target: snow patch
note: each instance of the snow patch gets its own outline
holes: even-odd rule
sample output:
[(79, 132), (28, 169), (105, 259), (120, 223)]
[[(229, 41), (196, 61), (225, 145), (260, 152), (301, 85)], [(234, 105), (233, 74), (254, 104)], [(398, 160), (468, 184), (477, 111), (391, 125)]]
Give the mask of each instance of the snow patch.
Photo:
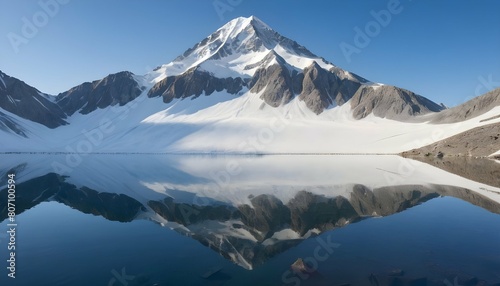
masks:
[(375, 90), (385, 85), (386, 84), (371, 82), (365, 82), (367, 83), (363, 83), (362, 85), (369, 86), (373, 88)]
[(12, 104), (16, 105), (16, 101), (9, 95), (7, 95), (7, 97)]
[(46, 109), (49, 110), (48, 108), (35, 97), (32, 98), (34, 99), (42, 106)]
[(3, 78), (3, 76), (4, 75), (0, 74), (0, 81), (4, 87), (5, 88), (7, 88), (6, 84)]

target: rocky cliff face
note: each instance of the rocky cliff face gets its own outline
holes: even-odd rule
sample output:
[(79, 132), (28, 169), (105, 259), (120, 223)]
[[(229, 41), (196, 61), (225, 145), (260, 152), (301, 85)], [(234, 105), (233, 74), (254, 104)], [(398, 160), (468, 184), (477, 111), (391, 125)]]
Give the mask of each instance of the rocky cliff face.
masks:
[[(18, 116), (44, 125), (50, 128), (55, 128), (68, 123), (65, 121), (66, 115), (62, 109), (57, 104), (52, 101), (51, 97), (42, 93), (36, 89), (17, 79), (9, 76), (0, 71), (0, 108)], [(5, 125), (11, 125), (12, 121), (5, 120), (5, 115), (2, 121)], [(15, 130), (19, 130), (19, 128), (15, 128)]]
[(246, 84), (241, 78), (218, 78), (207, 72), (198, 69), (196, 67), (180, 75), (176, 76), (169, 76), (157, 83), (149, 90), (148, 95), (150, 97), (162, 97), (165, 103), (169, 103), (174, 99), (195, 98), (203, 94), (206, 95), (210, 95), (214, 92), (220, 92), (224, 90), (230, 94), (236, 94), (243, 89)]
[(144, 89), (134, 78), (132, 73), (128, 72), (119, 72), (121, 73), (112, 74), (100, 80), (84, 83), (58, 95), (56, 101), (59, 106), (69, 115), (71, 115), (78, 111), (83, 114), (87, 114), (99, 108), (105, 108), (109, 106), (120, 105), (124, 105), (138, 97)]
[(302, 87), (299, 98), (305, 102), (306, 106), (317, 114), (321, 113), (326, 108), (334, 103), (331, 92), (336, 90), (338, 87), (335, 76), (323, 69), (315, 62), (311, 65), (303, 70), (303, 81), (301, 85)]
[(407, 120), (412, 117), (425, 114), (432, 112), (437, 112), (442, 111), (443, 107), (421, 96), (417, 95), (410, 91), (396, 87), (387, 85), (381, 86), (361, 86), (352, 97), (351, 104), (353, 115), (356, 119), (360, 119), (372, 114), (378, 117), (399, 120)]
[[(425, 98), (403, 89), (388, 85), (374, 86), (366, 85), (367, 81), (360, 77), (346, 77), (339, 69), (325, 70), (318, 63), (314, 62), (302, 71), (295, 69), (286, 63), (284, 59), (272, 51), (258, 65), (264, 62), (270, 65), (258, 68), (252, 77), (248, 79), (236, 78), (219, 78), (197, 66), (180, 75), (167, 77), (154, 85), (147, 95), (151, 97), (162, 96), (165, 103), (169, 103), (174, 99), (195, 98), (203, 94), (208, 96), (214, 92), (224, 91), (235, 95), (246, 87), (253, 93), (261, 93), (260, 98), (267, 104), (273, 107), (285, 105), (297, 96), (314, 113), (319, 114), (329, 107), (343, 105), (350, 100), (354, 118), (361, 119), (373, 113), (375, 116), (398, 120), (405, 120), (418, 115), (441, 111), (443, 107)], [(255, 67), (249, 65), (250, 69)]]
[(294, 97), (293, 83), (292, 76), (286, 67), (280, 64), (274, 64), (267, 68), (262, 68), (257, 70), (251, 82), (251, 92), (258, 93), (262, 91), (261, 98), (269, 105), (273, 107), (277, 107), (281, 105), (286, 104)]

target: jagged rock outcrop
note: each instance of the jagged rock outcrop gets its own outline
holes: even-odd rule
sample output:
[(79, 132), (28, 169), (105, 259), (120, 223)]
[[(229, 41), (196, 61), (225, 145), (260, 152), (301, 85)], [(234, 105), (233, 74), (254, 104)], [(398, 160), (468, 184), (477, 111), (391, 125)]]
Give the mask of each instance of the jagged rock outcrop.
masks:
[(417, 95), (410, 91), (396, 87), (387, 85), (377, 86), (365, 86), (360, 87), (351, 100), (351, 105), (353, 112), (353, 116), (357, 119), (361, 119), (373, 113), (375, 116), (389, 119), (400, 120), (407, 120), (413, 116), (426, 114), (432, 112), (438, 112), (443, 109), (441, 106), (421, 96)]
[[(0, 71), (0, 108), (18, 116), (44, 125), (50, 128), (55, 128), (68, 123), (65, 121), (66, 115), (62, 109), (55, 103), (51, 100), (49, 95), (44, 94), (35, 88), (13, 77), (8, 76)], [(11, 125), (12, 121), (5, 120), (5, 116), (3, 121), (5, 125)], [(20, 130), (18, 127), (14, 129)]]
[(275, 107), (288, 103), (294, 96), (292, 76), (286, 66), (279, 64), (274, 64), (266, 68), (258, 69), (255, 73), (250, 84), (251, 88), (250, 92), (258, 93), (263, 91), (260, 97), (270, 106)]
[(166, 104), (176, 98), (181, 99), (190, 97), (195, 98), (202, 94), (209, 95), (216, 91), (220, 92), (224, 90), (230, 94), (236, 94), (241, 91), (246, 84), (240, 77), (234, 78), (218, 78), (207, 72), (196, 67), (180, 75), (176, 76), (169, 76), (154, 85), (148, 93), (148, 97), (156, 97), (161, 96)]
[(134, 78), (132, 73), (124, 71), (115, 74), (111, 74), (100, 80), (84, 83), (58, 95), (56, 100), (58, 105), (69, 115), (71, 115), (78, 111), (83, 114), (87, 114), (97, 109), (101, 109), (110, 106), (118, 105), (122, 106), (138, 97), (144, 89)]
[(337, 82), (332, 80), (332, 74), (323, 69), (315, 62), (311, 65), (303, 70), (304, 78), (302, 84), (302, 88), (299, 99), (305, 102), (306, 106), (311, 110), (317, 114), (321, 113), (325, 109), (334, 103), (331, 97), (330, 90), (338, 88)]

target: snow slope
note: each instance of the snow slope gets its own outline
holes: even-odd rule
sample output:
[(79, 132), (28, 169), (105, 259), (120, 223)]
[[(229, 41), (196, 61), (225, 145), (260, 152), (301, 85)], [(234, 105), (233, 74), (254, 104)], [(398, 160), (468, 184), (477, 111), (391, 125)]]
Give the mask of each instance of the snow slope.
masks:
[[(265, 105), (258, 95), (248, 92), (232, 100), (230, 95), (222, 93), (200, 101), (182, 100), (175, 101), (165, 109), (143, 119), (140, 124), (115, 136), (118, 140), (106, 140), (102, 151), (117, 151), (130, 152), (138, 150), (146, 150), (154, 152), (196, 152), (205, 153), (210, 152), (233, 153), (395, 153), (417, 148), (493, 121), (483, 123), (479, 122), (500, 112), (500, 107), (495, 108), (486, 114), (463, 122), (450, 124), (407, 123), (370, 116), (361, 120), (352, 119), (349, 103), (329, 109), (318, 116), (308, 109), (303, 102), (296, 98), (286, 105), (275, 108)], [(204, 108), (205, 101), (218, 100), (217, 104)], [(147, 140), (135, 140), (142, 137)]]
[(372, 115), (360, 120), (353, 119), (350, 110), (350, 103), (328, 109), (319, 115), (314, 114), (296, 97), (289, 104), (275, 108), (266, 105), (258, 95), (247, 91), (241, 97), (221, 92), (206, 96), (202, 95), (195, 99), (177, 99), (166, 105), (159, 98), (147, 98), (146, 92), (125, 106), (117, 106), (100, 109), (86, 115), (76, 113), (67, 120), (70, 124), (52, 130), (38, 124), (10, 115), (22, 122), (31, 135), (29, 139), (10, 134), (2, 135), (2, 151), (39, 151), (92, 153), (99, 152), (145, 152), (204, 153), (294, 153), (396, 153), (424, 146), (481, 125), (500, 122), (500, 118), (483, 122), (479, 121), (499, 114), (500, 106), (482, 115), (462, 122), (449, 124), (408, 123), (379, 118)]

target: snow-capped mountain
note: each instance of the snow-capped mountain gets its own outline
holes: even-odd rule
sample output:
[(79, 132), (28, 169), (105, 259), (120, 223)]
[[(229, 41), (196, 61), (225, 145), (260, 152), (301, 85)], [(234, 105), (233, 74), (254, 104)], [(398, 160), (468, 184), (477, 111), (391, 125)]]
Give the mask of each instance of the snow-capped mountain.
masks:
[(359, 76), (339, 68), (319, 57), (294, 41), (279, 34), (257, 18), (252, 16), (247, 18), (242, 17), (234, 19), (200, 42), (170, 63), (160, 67), (148, 75), (155, 84), (147, 95), (151, 97), (161, 96), (166, 104), (175, 98), (198, 96), (204, 93), (208, 95), (216, 91), (224, 91), (235, 95), (243, 90), (258, 94), (269, 105), (275, 107), (286, 104), (298, 96), (299, 100), (304, 102), (309, 109), (318, 115), (330, 107), (344, 104), (356, 95), (353, 107), (356, 118), (363, 118), (374, 112), (377, 116), (395, 119), (402, 119), (408, 116), (440, 111), (442, 107), (409, 91), (390, 86), (383, 86), (383, 90), (375, 91), (383, 85), (373, 83)]
[[(396, 153), (423, 146), (481, 125), (481, 120), (498, 115), (498, 100), (487, 101), (477, 110), (459, 120), (448, 121), (441, 119), (440, 114), (452, 114), (454, 109), (449, 109), (442, 113), (443, 107), (422, 96), (398, 87), (375, 83), (340, 68), (311, 52), (296, 42), (281, 35), (257, 18), (253, 16), (234, 19), (173, 60), (142, 76), (126, 72), (111, 74), (100, 80), (84, 83), (56, 96), (44, 94), (19, 80), (0, 73), (0, 133), (4, 151), (124, 152), (210, 152), (259, 153), (305, 152)], [(92, 148), (77, 150), (88, 138), (92, 129), (101, 132), (92, 143)], [(450, 125), (441, 125), (440, 137), (434, 138), (436, 125), (423, 122), (445, 123)], [(488, 123), (496, 123), (499, 119), (494, 119)]]
[(80, 85), (60, 94), (56, 98), (56, 103), (69, 115), (73, 115), (77, 110), (82, 114), (87, 114), (99, 108), (104, 108), (118, 104), (122, 106), (133, 100), (139, 96), (145, 88), (139, 85), (135, 79), (133, 74), (129, 72), (122, 72), (109, 75), (101, 80), (96, 80), (91, 83), (87, 82)]
[(325, 69), (330, 69), (335, 67), (297, 43), (279, 34), (258, 18), (252, 16), (247, 18), (241, 17), (232, 20), (173, 60), (173, 62), (163, 65), (155, 70), (152, 74), (157, 82), (170, 75), (179, 75), (194, 67), (199, 67), (203, 70), (222, 77), (232, 77), (251, 78), (259, 68), (265, 68), (284, 60), (288, 63), (288, 67), (302, 70), (316, 61)]
[(0, 109), (0, 116), (3, 118), (10, 118), (0, 121), (4, 124), (15, 121), (4, 113), (1, 111), (3, 110), (34, 122), (42, 124), (50, 128), (55, 128), (68, 123), (64, 120), (66, 116), (60, 106), (53, 101), (53, 97), (43, 93), (35, 88), (28, 85), (22, 81), (7, 75), (0, 71)]

